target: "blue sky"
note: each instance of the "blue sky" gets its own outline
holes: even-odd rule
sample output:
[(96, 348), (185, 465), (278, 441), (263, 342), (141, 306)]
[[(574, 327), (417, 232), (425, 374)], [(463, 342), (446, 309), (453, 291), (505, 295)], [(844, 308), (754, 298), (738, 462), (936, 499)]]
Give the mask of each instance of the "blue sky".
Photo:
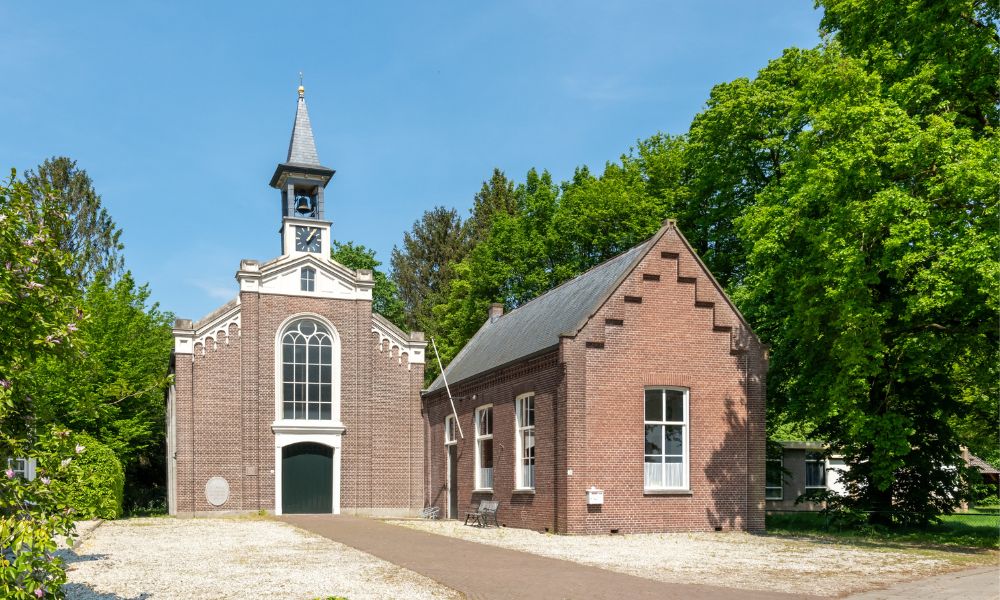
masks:
[(387, 268), (391, 250), (424, 211), (438, 204), (457, 208), (466, 216), (474, 194), (496, 165), (517, 181), (533, 166), (566, 180), (579, 164), (599, 169), (654, 132), (684, 133), (716, 83), (752, 75), (788, 46), (816, 46), (819, 15), (810, 0), (722, 1), (696, 2), (445, 2), (437, 3), (231, 2), (4, 2), (0, 8), (0, 170), (27, 170), (52, 155), (68, 155), (91, 175), (106, 207), (123, 230), (127, 267), (152, 289), (153, 299), (182, 318), (199, 318), (236, 294), (234, 275), (241, 258), (268, 259), (280, 254), (278, 192), (266, 186), (276, 164), (284, 160), (293, 119), (299, 70), (304, 72), (307, 99), (321, 161), (338, 172), (327, 189), (327, 213), (336, 239), (353, 240), (375, 249)]

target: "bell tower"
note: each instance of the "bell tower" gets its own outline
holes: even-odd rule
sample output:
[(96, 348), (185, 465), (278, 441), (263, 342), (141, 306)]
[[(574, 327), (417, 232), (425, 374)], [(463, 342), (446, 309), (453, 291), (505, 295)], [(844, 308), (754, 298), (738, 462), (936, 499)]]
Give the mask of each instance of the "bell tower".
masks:
[(325, 220), (324, 211), (325, 206), (324, 190), (335, 173), (333, 169), (321, 165), (317, 153), (300, 75), (296, 113), (286, 161), (278, 164), (269, 185), (279, 190), (281, 199), (281, 242), (283, 255), (312, 253), (329, 258), (331, 221)]

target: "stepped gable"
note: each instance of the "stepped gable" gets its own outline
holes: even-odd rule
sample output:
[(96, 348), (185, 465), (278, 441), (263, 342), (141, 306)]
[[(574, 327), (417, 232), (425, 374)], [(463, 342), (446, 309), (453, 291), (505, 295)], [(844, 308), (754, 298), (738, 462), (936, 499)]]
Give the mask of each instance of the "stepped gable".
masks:
[[(753, 336), (748, 324), (676, 226), (674, 221), (668, 220), (654, 236), (629, 250), (600, 264), (504, 315), (487, 320), (444, 371), (450, 385), (555, 347), (562, 336), (575, 337), (605, 304), (613, 298), (636, 268), (652, 249), (660, 247), (662, 238), (670, 232), (659, 258), (676, 264), (676, 282), (694, 286), (694, 302), (696, 307), (713, 311), (713, 332), (730, 333), (730, 351), (735, 354), (745, 350), (748, 336)], [(625, 315), (616, 313), (605, 320), (605, 327), (622, 327), (625, 323)], [(626, 306), (640, 306), (642, 297), (627, 294), (620, 298)], [(440, 374), (425, 391), (433, 392), (445, 387)], [(587, 347), (604, 348), (605, 339), (587, 339)], [(636, 274), (641, 278), (659, 278), (660, 274)]]

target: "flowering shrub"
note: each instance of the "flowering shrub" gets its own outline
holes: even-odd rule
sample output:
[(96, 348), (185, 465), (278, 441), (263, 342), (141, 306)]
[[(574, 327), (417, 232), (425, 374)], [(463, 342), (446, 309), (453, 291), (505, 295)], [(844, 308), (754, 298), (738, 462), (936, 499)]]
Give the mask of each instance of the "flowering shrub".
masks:
[[(81, 481), (93, 483), (97, 476), (75, 459), (76, 453), (68, 431), (55, 430), (32, 444), (31, 455), (37, 462), (34, 480), (28, 481), (9, 468), (0, 473), (0, 591), (0, 597), (14, 599), (63, 598), (61, 586), (66, 580), (63, 560), (55, 554), (58, 535), (72, 539), (76, 512), (67, 501), (67, 490)], [(24, 444), (8, 438), (0, 453), (9, 456), (27, 456)]]
[[(66, 578), (63, 562), (55, 555), (57, 535), (72, 535), (74, 511), (66, 501), (66, 481), (85, 480), (94, 474), (84, 472), (74, 458), (79, 456), (66, 430), (56, 430), (40, 435), (36, 428), (31, 399), (21, 383), (25, 372), (41, 358), (63, 352), (73, 344), (73, 335), (83, 315), (78, 308), (80, 297), (74, 281), (68, 275), (69, 254), (58, 247), (51, 232), (67, 221), (53, 199), (35, 200), (25, 185), (15, 180), (13, 171), (9, 180), (0, 184), (0, 470), (0, 558), (0, 599), (63, 598), (61, 586)], [(24, 480), (7, 467), (6, 458), (31, 457), (38, 462), (34, 481)]]

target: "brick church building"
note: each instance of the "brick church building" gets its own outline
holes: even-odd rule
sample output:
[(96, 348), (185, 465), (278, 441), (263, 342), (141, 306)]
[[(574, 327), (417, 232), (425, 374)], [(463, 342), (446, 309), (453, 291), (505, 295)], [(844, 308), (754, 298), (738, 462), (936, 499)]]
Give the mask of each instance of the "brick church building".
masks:
[(372, 310), (372, 272), (348, 269), (330, 258), (331, 222), (326, 219), (325, 189), (335, 172), (319, 162), (302, 87), (301, 87), (286, 161), (278, 165), (270, 181), (280, 208), (281, 256), (269, 261), (242, 260), (236, 273), (239, 295), (198, 322), (180, 319), (175, 323), (172, 368), (175, 381), (168, 395), (168, 502), (170, 514), (255, 511), (329, 513), (409, 514), (424, 506), (424, 432), (420, 400), (426, 344), (421, 333), (405, 333)]
[(494, 305), (481, 328), (434, 382), (422, 392), (426, 344), (420, 332), (405, 333), (372, 311), (372, 273), (345, 268), (330, 258), (330, 222), (326, 220), (324, 191), (335, 172), (319, 163), (301, 86), (287, 161), (278, 165), (270, 183), (280, 197), (282, 256), (265, 263), (244, 259), (237, 273), (239, 296), (199, 321), (177, 320), (172, 368), (176, 379), (168, 397), (168, 487), (170, 514), (254, 511), (407, 515), (435, 505), (444, 518), (462, 518), (471, 503), (498, 500), (500, 524), (565, 533), (648, 532), (678, 530), (763, 530), (765, 498), (765, 398), (767, 350), (671, 220), (644, 242), (504, 315), (503, 306)]

